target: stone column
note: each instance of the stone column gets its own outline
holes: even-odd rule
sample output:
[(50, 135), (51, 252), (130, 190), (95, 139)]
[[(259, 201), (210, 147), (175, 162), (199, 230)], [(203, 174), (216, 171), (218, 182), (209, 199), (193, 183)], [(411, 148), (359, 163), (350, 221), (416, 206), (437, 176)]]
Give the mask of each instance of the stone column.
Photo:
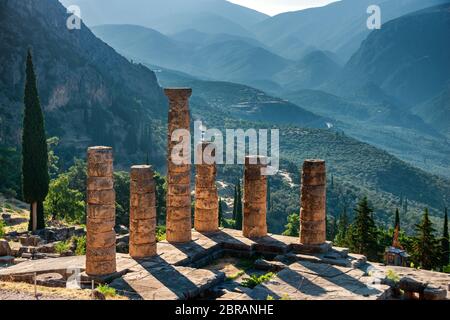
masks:
[(245, 159), (244, 180), (243, 219), (243, 235), (248, 238), (255, 238), (267, 236), (267, 223), (266, 219), (267, 209), (267, 176), (261, 174), (261, 169), (267, 167), (267, 158), (260, 156), (247, 156)]
[(189, 98), (192, 93), (192, 89), (183, 88), (181, 89), (165, 89), (165, 93), (169, 100), (168, 137), (168, 188), (166, 198), (166, 208), (167, 212), (166, 223), (166, 235), (167, 241), (174, 243), (182, 243), (192, 241), (191, 228), (192, 230), (191, 211), (191, 200), (190, 177), (191, 164), (174, 164), (172, 160), (172, 151), (174, 147), (178, 142), (171, 142), (172, 133), (178, 129), (190, 130)]
[[(196, 164), (196, 180), (195, 193), (196, 197), (195, 208), (195, 215), (194, 226), (196, 231), (203, 232), (213, 232), (218, 231), (219, 227), (218, 206), (218, 191), (216, 185), (216, 175), (215, 150), (212, 152), (208, 152), (210, 148), (215, 148), (213, 143), (209, 142), (203, 142), (196, 146), (197, 159), (203, 159), (201, 164)], [(203, 157), (206, 147), (207, 151), (206, 157)], [(212, 162), (212, 164), (207, 164)]]
[(320, 245), (326, 243), (326, 170), (325, 161), (321, 160), (306, 160), (303, 165), (302, 173), (300, 221), (300, 243), (307, 245)]
[(157, 251), (156, 246), (156, 189), (155, 182), (153, 178), (154, 174), (152, 167), (147, 165), (135, 166), (131, 167), (130, 180), (130, 227), (129, 250), (130, 256), (136, 259), (150, 257), (156, 255)]
[(115, 195), (113, 177), (113, 150), (109, 147), (90, 147), (87, 154), (88, 159), (87, 170), (87, 231), (86, 254), (86, 274), (94, 276), (99, 276), (111, 274), (116, 272), (116, 235), (114, 230), (115, 222)]

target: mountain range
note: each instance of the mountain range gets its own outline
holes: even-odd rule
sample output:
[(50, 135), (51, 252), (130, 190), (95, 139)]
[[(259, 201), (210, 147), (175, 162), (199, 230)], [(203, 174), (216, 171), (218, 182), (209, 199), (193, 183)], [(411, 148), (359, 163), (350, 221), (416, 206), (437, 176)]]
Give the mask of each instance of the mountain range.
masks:
[[(293, 67), (309, 69), (309, 73), (298, 74), (295, 81), (312, 84), (320, 88), (294, 88), (298, 102), (287, 100), (243, 83), (237, 83), (209, 78), (207, 74), (198, 76), (157, 66), (151, 61), (132, 62), (133, 56), (121, 57), (122, 50), (97, 38), (85, 24), (80, 30), (68, 30), (66, 26), (67, 12), (57, 0), (5, 0), (0, 3), (0, 109), (1, 129), (1, 145), (19, 146), (21, 121), (25, 60), (27, 49), (31, 48), (35, 62), (40, 96), (45, 113), (48, 135), (61, 137), (60, 145), (56, 151), (66, 166), (76, 157), (83, 157), (88, 146), (95, 144), (109, 144), (115, 148), (115, 162), (118, 168), (127, 169), (131, 163), (142, 163), (149, 153), (151, 163), (162, 172), (165, 166), (167, 103), (160, 86), (191, 86), (194, 92), (191, 103), (193, 119), (201, 119), (210, 127), (223, 128), (279, 128), (281, 133), (281, 167), (299, 184), (298, 170), (304, 158), (325, 158), (330, 174), (343, 191), (354, 199), (368, 194), (376, 209), (377, 221), (386, 225), (391, 222), (392, 214), (401, 199), (408, 197), (410, 208), (405, 214), (405, 228), (411, 231), (424, 207), (429, 207), (434, 221), (440, 223), (441, 210), (450, 195), (450, 180), (414, 167), (378, 147), (357, 140), (346, 133), (358, 127), (360, 134), (371, 135), (377, 128), (382, 132), (387, 125), (393, 128), (402, 123), (394, 118), (407, 114), (409, 119), (398, 130), (412, 132), (419, 137), (442, 135), (429, 124), (436, 119), (420, 117), (426, 107), (442, 110), (446, 95), (437, 94), (411, 110), (398, 97), (394, 97), (378, 84), (364, 84), (350, 95), (341, 96), (319, 90), (345, 74), (352, 62), (341, 68), (339, 60), (332, 52), (313, 50), (296, 61), (274, 54), (267, 44), (259, 46), (245, 35), (228, 35), (226, 41), (217, 41), (206, 32), (200, 33), (191, 32), (193, 40), (181, 41), (179, 33), (169, 36), (143, 26), (121, 26), (134, 31), (128, 31), (129, 40), (138, 45), (138, 30), (144, 39), (151, 33), (153, 38), (165, 43), (164, 52), (170, 52), (171, 48), (186, 48), (195, 51), (198, 56), (183, 56), (179, 61), (180, 66), (193, 60), (197, 66), (206, 65), (219, 75), (218, 62), (229, 69), (222, 74), (231, 74), (230, 79), (247, 77), (254, 72), (259, 76), (254, 80), (261, 85), (274, 80), (277, 75), (271, 68), (277, 67), (283, 70)], [(278, 206), (270, 218), (272, 231), (281, 231), (288, 214), (298, 210), (298, 187), (292, 187), (277, 176), (279, 191), (272, 192), (273, 200)], [(220, 168), (220, 180), (232, 185), (241, 174), (239, 166)], [(330, 214), (337, 216), (340, 209), (336, 202), (329, 204)], [(431, 9), (431, 11), (448, 12), (448, 5)], [(314, 70), (330, 72), (317, 79)], [(117, 41), (127, 41), (125, 31)], [(352, 118), (362, 121), (351, 127)], [(157, 55), (155, 44), (149, 47)], [(335, 112), (327, 115), (327, 107)], [(16, 21), (30, 21), (20, 25)], [(319, 67), (326, 62), (327, 68)], [(358, 58), (356, 53), (350, 61)], [(397, 136), (398, 141), (406, 137)]]
[(82, 18), (89, 27), (106, 24), (133, 24), (155, 29), (167, 34), (176, 33), (190, 28), (207, 33), (225, 33), (251, 36), (250, 27), (268, 18), (265, 14), (231, 3), (225, 0), (111, 0), (60, 0), (65, 6), (76, 5), (81, 9)]

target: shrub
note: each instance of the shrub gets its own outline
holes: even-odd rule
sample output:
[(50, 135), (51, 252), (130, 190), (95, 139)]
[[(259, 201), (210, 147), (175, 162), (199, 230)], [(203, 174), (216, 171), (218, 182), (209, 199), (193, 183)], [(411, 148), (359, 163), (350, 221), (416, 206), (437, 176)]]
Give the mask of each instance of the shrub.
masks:
[(234, 229), (236, 224), (236, 221), (232, 219), (223, 219), (223, 222), (222, 223), (224, 228)]
[(226, 281), (232, 281), (242, 276), (245, 272), (246, 271), (241, 270), (229, 276), (227, 276)]
[(97, 287), (97, 291), (98, 291), (104, 295), (106, 297), (115, 297), (116, 295), (116, 289), (108, 286), (109, 285), (103, 284), (105, 285), (100, 285)]
[(75, 254), (78, 256), (81, 256), (86, 254), (86, 236), (82, 236), (78, 237), (74, 237), (73, 240), (75, 242), (76, 246)]
[(164, 226), (157, 226), (156, 231), (156, 236), (157, 242), (160, 242), (165, 240), (166, 238), (166, 227)]
[(274, 273), (270, 272), (269, 273), (259, 276), (255, 275), (251, 275), (251, 277), (249, 278), (244, 279), (241, 285), (244, 287), (247, 287), (252, 289), (258, 285), (265, 282), (269, 281), (274, 275)]
[(396, 272), (392, 270), (388, 270), (387, 273), (386, 278), (396, 283), (400, 281), (400, 277)]
[(3, 220), (0, 220), (0, 238), (2, 238), (5, 234), (6, 233), (5, 230), (6, 225), (5, 224)]
[(70, 247), (71, 245), (70, 241), (60, 241), (62, 242), (58, 242), (55, 246), (55, 250), (58, 254), (62, 254), (66, 252), (70, 251)]
[(450, 264), (446, 266), (444, 266), (442, 271), (445, 273), (450, 273)]

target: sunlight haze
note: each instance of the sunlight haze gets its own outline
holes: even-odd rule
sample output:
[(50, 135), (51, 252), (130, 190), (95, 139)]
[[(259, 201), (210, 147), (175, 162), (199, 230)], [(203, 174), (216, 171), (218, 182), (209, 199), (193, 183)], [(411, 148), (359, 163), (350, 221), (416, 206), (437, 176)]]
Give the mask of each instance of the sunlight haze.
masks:
[(317, 7), (326, 5), (333, 2), (338, 0), (262, 0), (227, 0), (230, 2), (253, 9), (266, 14), (273, 16), (285, 12), (292, 11), (296, 11), (313, 7)]

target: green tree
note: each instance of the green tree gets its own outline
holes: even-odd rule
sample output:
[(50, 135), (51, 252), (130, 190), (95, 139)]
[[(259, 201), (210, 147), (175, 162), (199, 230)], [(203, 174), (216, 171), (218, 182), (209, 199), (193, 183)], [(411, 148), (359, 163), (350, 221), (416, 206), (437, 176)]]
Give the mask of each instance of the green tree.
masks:
[(222, 227), (223, 223), (223, 202), (221, 198), (219, 198), (218, 207), (218, 219), (219, 227)]
[(159, 174), (160, 173), (155, 172), (154, 178), (156, 185), (156, 195), (157, 217), (157, 225), (159, 221), (159, 223), (165, 225), (166, 213), (166, 203), (167, 183), (167, 179)]
[(347, 247), (349, 246), (348, 235), (349, 222), (346, 208), (344, 208), (344, 209), (340, 216), (338, 224), (338, 230), (334, 242), (337, 246), (343, 247)]
[(397, 207), (395, 215), (395, 217), (394, 230), (398, 227), (399, 232), (401, 230), (400, 225), (400, 217), (399, 210)]
[(355, 220), (351, 227), (350, 244), (350, 248), (356, 253), (362, 254), (368, 257), (369, 260), (378, 260), (378, 235), (377, 228), (373, 219), (373, 210), (369, 204), (366, 196), (359, 201), (355, 210)]
[(424, 215), (420, 224), (416, 225), (416, 234), (413, 249), (413, 258), (417, 265), (419, 265), (424, 269), (430, 270), (435, 267), (436, 267), (439, 262), (438, 253), (438, 242), (435, 237), (434, 234), (435, 231), (429, 218), (429, 212), (427, 207), (424, 211)]
[(114, 172), (114, 187), (116, 194), (116, 223), (122, 225), (129, 227), (129, 223), (130, 197), (130, 176), (128, 172), (120, 171), (118, 172)]
[(59, 138), (57, 137), (52, 137), (48, 139), (47, 138), (48, 158), (48, 163), (49, 175), (51, 179), (56, 179), (59, 173), (59, 158), (55, 153), (54, 149), (59, 145)]
[(235, 229), (238, 230), (242, 230), (243, 215), (242, 196), (242, 191), (240, 181), (239, 179), (236, 189), (237, 189), (236, 194), (237, 194), (236, 199), (236, 217), (235, 221), (236, 221), (235, 225)]
[(24, 98), (24, 109), (22, 144), (22, 182), (23, 196), (25, 201), (30, 204), (30, 216), (29, 229), (34, 231), (45, 227), (43, 203), (48, 193), (49, 189), (48, 157), (44, 118), (39, 99), (35, 73), (33, 65), (31, 52), (29, 49), (28, 53), (26, 67), (26, 78)]
[(78, 191), (70, 188), (69, 176), (66, 174), (61, 174), (58, 178), (51, 181), (48, 195), (44, 203), (45, 213), (50, 216), (52, 220), (59, 220), (59, 219), (74, 223), (85, 223), (85, 208), (84, 195)]
[(20, 152), (15, 148), (6, 147), (0, 146), (0, 193), (1, 193), (8, 197), (20, 197), (21, 193), (21, 157)]
[(235, 220), (236, 220), (237, 204), (237, 196), (238, 198), (237, 191), (237, 185), (235, 185), (234, 188), (234, 193), (233, 204), (233, 208), (232, 219)]
[(286, 229), (285, 230), (283, 233), (283, 235), (287, 236), (298, 237), (299, 235), (299, 228), (300, 226), (299, 215), (298, 213), (294, 213), (290, 215), (288, 215), (287, 219), (287, 223), (285, 226)]
[(448, 211), (446, 207), (444, 210), (444, 221), (443, 236), (441, 240), (441, 263), (440, 263), (442, 267), (447, 266), (449, 263), (449, 240), (448, 219)]

